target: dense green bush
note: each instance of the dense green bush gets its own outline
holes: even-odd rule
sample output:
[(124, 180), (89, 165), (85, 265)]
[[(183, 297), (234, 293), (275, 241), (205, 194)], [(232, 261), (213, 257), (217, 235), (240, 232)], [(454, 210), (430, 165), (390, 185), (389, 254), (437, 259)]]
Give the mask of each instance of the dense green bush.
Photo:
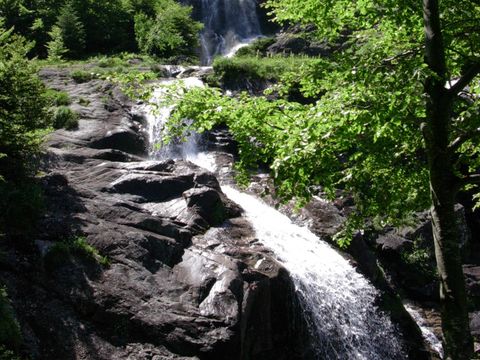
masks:
[(248, 81), (263, 80), (268, 80), (275, 81), (281, 79), (286, 73), (298, 73), (299, 69), (315, 62), (315, 59), (304, 56), (291, 56), (287, 57), (281, 56), (264, 57), (252, 56), (238, 56), (231, 58), (216, 58), (213, 64), (214, 71), (222, 82), (228, 86), (234, 85), (239, 79)]
[(35, 180), (21, 178), (11, 182), (0, 181), (0, 237), (3, 231), (8, 234), (11, 238), (21, 238), (26, 234), (31, 233), (34, 229), (36, 222), (44, 207), (43, 194), (42, 190)]
[(247, 46), (241, 48), (237, 51), (236, 56), (255, 56), (266, 55), (267, 50), (269, 46), (275, 43), (275, 38), (269, 37), (262, 37), (257, 39)]
[[(22, 341), (22, 337), (19, 325), (17, 321), (12, 307), (5, 288), (0, 288), (0, 358), (1, 356), (5, 357), (9, 352), (12, 356), (14, 354), (7, 350), (13, 350), (18, 349)], [(3, 350), (1, 348), (2, 346)]]
[(48, 89), (46, 93), (47, 96), (51, 102), (53, 106), (67, 106), (71, 104), (71, 99), (68, 93), (67, 93), (63, 91), (59, 91), (51, 89)]
[(78, 118), (79, 118), (78, 114), (71, 109), (67, 106), (59, 106), (54, 110), (53, 121), (54, 127), (57, 129), (64, 128), (68, 130), (72, 130), (78, 128)]
[(167, 58), (175, 56), (182, 56), (193, 57), (198, 46), (198, 34), (203, 25), (195, 21), (191, 17), (191, 7), (181, 5), (173, 0), (157, 0), (154, 17), (148, 15), (144, 13), (138, 13), (135, 17), (135, 34), (139, 49), (144, 53), (157, 56), (163, 58)]
[(46, 95), (44, 86), (36, 74), (36, 70), (26, 58), (27, 53), (31, 47), (21, 38), (12, 34), (11, 30), (7, 31), (2, 28), (0, 23), (0, 179), (9, 180), (17, 179), (19, 176), (35, 174), (35, 168), (31, 166), (31, 161), (35, 154), (39, 151), (43, 133), (39, 130), (49, 126), (50, 121), (47, 111), (48, 100)]
[(6, 233), (11, 237), (16, 237), (29, 232), (33, 227), (41, 208), (42, 200), (41, 191), (29, 177), (36, 174), (36, 158), (40, 151), (40, 145), (51, 120), (47, 112), (49, 100), (43, 85), (36, 75), (36, 70), (26, 58), (26, 54), (30, 48), (22, 38), (12, 34), (12, 31), (5, 31), (0, 24), (0, 210), (0, 235)]
[(72, 72), (71, 71), (70, 77), (77, 83), (84, 83), (89, 81), (91, 80), (96, 76), (91, 72), (90, 72), (83, 70), (76, 70)]

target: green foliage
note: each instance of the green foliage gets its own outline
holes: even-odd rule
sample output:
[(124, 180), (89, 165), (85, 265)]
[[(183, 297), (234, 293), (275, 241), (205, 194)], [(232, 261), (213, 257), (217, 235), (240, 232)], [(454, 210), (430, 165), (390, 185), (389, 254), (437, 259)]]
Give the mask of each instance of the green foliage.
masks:
[(66, 50), (65, 55), (71, 58), (79, 57), (83, 52), (85, 48), (85, 32), (84, 27), (78, 16), (74, 4), (69, 2), (61, 8), (58, 16), (56, 25), (60, 30), (61, 39), (63, 40), (63, 44)]
[(117, 73), (107, 77), (107, 80), (111, 81), (116, 84), (119, 85), (123, 93), (133, 100), (139, 100), (148, 101), (151, 97), (153, 90), (153, 85), (145, 85), (146, 82), (157, 78), (159, 75), (152, 71), (146, 72), (131, 71), (126, 73)]
[(3, 232), (8, 234), (12, 237), (22, 237), (31, 234), (35, 227), (37, 221), (44, 208), (44, 201), (42, 189), (34, 180), (26, 179), (16, 179), (15, 182), (0, 181), (0, 207), (2, 211), (0, 215), (0, 237)]
[(278, 81), (288, 73), (296, 73), (304, 67), (318, 60), (303, 56), (291, 56), (287, 57), (281, 56), (264, 57), (254, 56), (237, 56), (232, 58), (216, 58), (213, 64), (214, 71), (221, 81), (228, 86), (232, 86), (240, 81), (250, 81), (263, 80)]
[(36, 70), (26, 58), (26, 54), (31, 47), (21, 38), (12, 34), (12, 30), (6, 31), (0, 25), (0, 179), (15, 179), (22, 175), (35, 174), (35, 169), (31, 163), (34, 155), (38, 153), (44, 132), (39, 129), (46, 128), (49, 124), (49, 118), (47, 114), (47, 99), (43, 85), (36, 75)]
[[(224, 123), (229, 126), (240, 147), (239, 168), (245, 171), (259, 163), (270, 165), (280, 196), (287, 198), (309, 199), (319, 184), (327, 195), (333, 198), (337, 189), (342, 189), (354, 196), (356, 211), (341, 238), (348, 245), (348, 236), (354, 229), (362, 227), (363, 219), (373, 217), (375, 222), (382, 225), (400, 223), (410, 212), (429, 208), (429, 175), (423, 139), (420, 126), (425, 120), (425, 100), (423, 83), (430, 74), (424, 63), (422, 50), (424, 34), (421, 3), (413, 2), (401, 3), (388, 1), (380, 5), (375, 1), (352, 2), (344, 0), (332, 2), (285, 0), (267, 1), (278, 20), (315, 24), (318, 29), (317, 36), (336, 40), (342, 33), (345, 45), (330, 58), (303, 61), (246, 57), (216, 60), (214, 68), (221, 78), (233, 81), (241, 77), (280, 80), (276, 90), (283, 95), (296, 86), (303, 96), (317, 99), (316, 104), (302, 105), (282, 100), (273, 101), (262, 97), (252, 99), (243, 94), (236, 98), (225, 97), (213, 89), (193, 90), (180, 100), (170, 126), (175, 133), (207, 130), (215, 124)], [(456, 119), (452, 128), (452, 141), (464, 132), (470, 132), (479, 126), (479, 97), (474, 97), (480, 86), (473, 84), (470, 90), (471, 102), (460, 101), (455, 112)], [(451, 41), (458, 27), (447, 28), (449, 58), (457, 59), (451, 64), (452, 76), (459, 75), (471, 59), (478, 58), (480, 41), (474, 40), (467, 49), (464, 40)], [(479, 168), (478, 136), (459, 149), (459, 170), (467, 164), (472, 170)], [(459, 8), (457, 3), (444, 0), (442, 9), (445, 22), (455, 24), (461, 23), (460, 9), (454, 15), (449, 8)], [(480, 9), (467, 0), (469, 14), (460, 28), (468, 30), (480, 16)], [(454, 51), (461, 51), (468, 55), (462, 60)], [(194, 119), (193, 124), (185, 124), (184, 118)], [(285, 66), (284, 62), (292, 61), (291, 66)], [(345, 28), (351, 29), (345, 36)]]
[(181, 5), (173, 0), (158, 0), (155, 7), (155, 16), (153, 17), (143, 13), (138, 13), (135, 17), (135, 34), (139, 49), (144, 53), (157, 56), (163, 58), (171, 58), (177, 56), (193, 57), (198, 46), (198, 34), (202, 27), (202, 25), (191, 18), (191, 7)]
[(19, 325), (17, 321), (12, 307), (5, 288), (0, 288), (0, 356), (6, 357), (8, 355), (13, 355), (13, 352), (7, 350), (13, 350), (18, 349), (22, 342), (22, 337)]
[(433, 281), (437, 276), (435, 265), (435, 260), (434, 256), (423, 239), (419, 238), (414, 241), (414, 245), (412, 250), (408, 251), (406, 250), (401, 253), (401, 256), (404, 263), (410, 268), (412, 273), (416, 273), (419, 277), (419, 281), (424, 281), (424, 283), (428, 283)]
[(100, 68), (111, 68), (115, 67), (126, 66), (127, 64), (126, 60), (121, 57), (109, 57), (103, 56), (96, 59), (96, 65)]
[(247, 46), (240, 48), (235, 55), (236, 57), (251, 56), (261, 56), (259, 55), (266, 56), (267, 48), (275, 42), (275, 38), (271, 37), (262, 37), (257, 39)]
[(45, 128), (51, 123), (47, 113), (48, 99), (43, 85), (36, 75), (36, 70), (26, 58), (26, 54), (30, 48), (23, 39), (12, 34), (12, 31), (5, 31), (0, 24), (0, 209), (0, 235), (6, 233), (11, 236), (24, 235), (33, 229), (35, 222), (42, 207), (42, 200), (41, 191), (35, 183), (27, 178), (36, 174), (36, 158), (40, 151), (40, 145), (46, 132)]
[[(164, 57), (183, 55), (191, 56), (196, 46), (196, 39), (198, 24), (190, 18), (190, 10), (174, 0), (110, 0), (106, 1), (88, 0), (44, 0), (40, 1), (22, 0), (0, 0), (0, 17), (4, 17), (8, 28), (15, 27), (15, 32), (34, 42), (32, 55), (44, 58), (48, 54), (50, 58), (57, 61), (62, 57), (78, 59), (87, 54), (98, 53), (108, 54), (123, 51), (138, 51), (134, 17), (138, 14), (143, 14), (151, 21), (158, 18), (164, 25), (155, 27), (160, 32), (158, 37), (153, 33), (149, 34), (150, 38), (158, 38), (160, 44), (170, 44), (163, 50), (168, 51), (173, 44), (180, 46), (180, 53), (173, 52)], [(145, 28), (144, 34), (149, 31)], [(191, 49), (187, 50), (190, 45)]]
[[(397, 222), (410, 211), (423, 209), (428, 203), (428, 175), (423, 162), (419, 159), (416, 146), (421, 146), (421, 138), (415, 123), (409, 125), (391, 121), (399, 110), (393, 108), (386, 114), (373, 116), (367, 109), (346, 110), (350, 102), (354, 103), (362, 99), (342, 97), (337, 90), (334, 96), (325, 96), (315, 105), (303, 105), (282, 100), (272, 101), (262, 97), (252, 98), (244, 94), (237, 98), (223, 97), (217, 89), (191, 89), (179, 103), (172, 118), (170, 127), (175, 135), (192, 131), (202, 132), (222, 123), (228, 125), (239, 146), (240, 159), (237, 165), (242, 172), (255, 168), (260, 164), (270, 165), (280, 195), (286, 198), (308, 199), (312, 194), (312, 186), (321, 184), (325, 193), (334, 198), (336, 189), (341, 188), (354, 195), (358, 211), (364, 216), (380, 216), (382, 222)], [(363, 99), (365, 103), (382, 100), (373, 95)], [(196, 119), (192, 124), (185, 124), (184, 118)], [(390, 156), (392, 150), (398, 152), (397, 156)]]
[(46, 94), (48, 98), (52, 105), (57, 106), (67, 106), (71, 104), (71, 99), (68, 93), (67, 93), (63, 91), (59, 91), (51, 89), (47, 89)]
[(85, 27), (86, 37), (87, 52), (92, 53), (108, 53), (122, 51), (131, 51), (135, 50), (135, 40), (133, 26), (133, 17), (134, 13), (129, 13), (128, 9), (130, 0), (110, 0), (106, 1), (88, 0), (72, 0), (78, 12), (80, 18)]
[(78, 128), (78, 121), (79, 115), (67, 106), (60, 106), (54, 109), (53, 122), (53, 126), (57, 129), (64, 128), (68, 130), (72, 130)]
[(47, 43), (48, 59), (52, 61), (56, 61), (58, 62), (62, 60), (64, 56), (68, 51), (65, 45), (62, 34), (62, 30), (57, 26), (53, 26), (51, 31), (48, 33), (51, 40)]
[(78, 101), (78, 104), (82, 106), (88, 106), (90, 104), (90, 100), (86, 98), (80, 97)]
[(91, 72), (92, 71), (78, 70), (74, 70), (76, 71), (72, 71), (70, 75), (73, 80), (77, 83), (83, 83), (88, 82), (95, 78), (95, 73)]
[(20, 360), (21, 358), (15, 355), (16, 354), (12, 351), (7, 349), (2, 345), (0, 345), (0, 360)]
[(64, 241), (57, 242), (50, 247), (44, 259), (45, 268), (49, 271), (53, 271), (59, 267), (71, 262), (75, 258), (79, 258), (88, 261), (93, 261), (98, 263), (103, 266), (108, 267), (110, 263), (109, 259), (105, 256), (101, 256), (98, 251), (93, 246), (89, 245), (84, 237), (78, 237)]

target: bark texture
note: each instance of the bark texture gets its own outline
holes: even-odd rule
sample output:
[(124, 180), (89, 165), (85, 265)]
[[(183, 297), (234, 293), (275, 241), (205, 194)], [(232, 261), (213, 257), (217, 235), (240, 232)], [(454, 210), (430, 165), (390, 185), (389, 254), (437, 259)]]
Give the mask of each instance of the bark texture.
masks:
[(426, 110), (427, 120), (424, 131), (429, 163), (430, 177), (430, 186), (432, 202), (432, 223), (438, 272), (440, 279), (440, 299), (442, 307), (442, 325), (444, 336), (444, 343), (445, 359), (456, 360), (470, 360), (473, 353), (473, 342), (470, 334), (464, 278), (462, 268), (459, 244), (459, 234), (454, 211), (455, 198), (459, 187), (458, 179), (455, 175), (452, 152), (449, 148), (449, 138), (453, 96), (445, 87), (447, 76), (444, 45), (441, 30), (438, 0), (424, 0), (423, 4), (425, 31), (425, 60), (433, 74), (426, 80), (425, 87), (427, 98)]

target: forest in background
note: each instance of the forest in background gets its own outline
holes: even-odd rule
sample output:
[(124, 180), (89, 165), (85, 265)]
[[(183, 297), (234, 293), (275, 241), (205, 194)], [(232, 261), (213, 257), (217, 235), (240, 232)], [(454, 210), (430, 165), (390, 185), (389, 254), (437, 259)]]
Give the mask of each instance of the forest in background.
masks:
[(191, 18), (191, 7), (184, 6), (173, 0), (111, 0), (107, 1), (57, 0), (30, 1), (26, 0), (1, 0), (0, 5), (0, 17), (4, 19), (4, 27), (8, 29), (13, 28), (15, 33), (22, 36), (33, 44), (32, 49), (28, 52), (28, 57), (79, 59), (98, 54), (110, 54), (124, 52), (140, 52), (165, 58), (171, 63), (176, 56), (183, 56), (182, 61), (194, 61), (197, 52), (198, 40), (198, 33), (202, 25)]

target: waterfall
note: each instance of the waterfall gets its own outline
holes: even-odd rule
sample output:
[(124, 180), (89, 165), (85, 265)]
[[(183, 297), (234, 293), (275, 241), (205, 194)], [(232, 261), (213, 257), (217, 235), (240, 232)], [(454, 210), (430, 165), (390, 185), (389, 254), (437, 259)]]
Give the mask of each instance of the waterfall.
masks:
[[(222, 186), (224, 193), (244, 208), (246, 216), (253, 226), (260, 242), (272, 250), (291, 275), (312, 339), (311, 347), (316, 359), (349, 360), (384, 360), (405, 359), (396, 330), (388, 317), (377, 309), (374, 304), (378, 294), (377, 290), (341, 256), (325, 242), (318, 238), (306, 228), (295, 225), (284, 215), (250, 195), (242, 193), (229, 186)], [(186, 142), (158, 148), (152, 146), (150, 154), (152, 158), (184, 158), (212, 171), (214, 167), (211, 157), (199, 151), (199, 135), (191, 134)], [(150, 140), (152, 144), (161, 143), (165, 123), (172, 110), (171, 106), (166, 105), (148, 113)], [(201, 81), (194, 78), (183, 80), (189, 86), (202, 86)], [(161, 86), (155, 94), (157, 100), (166, 92)], [(182, 80), (167, 80), (166, 84)]]
[(407, 302), (404, 302), (404, 306), (405, 308), (418, 325), (422, 333), (422, 335), (428, 347), (438, 355), (440, 359), (444, 358), (443, 346), (441, 340), (434, 334), (432, 330), (428, 325), (426, 321), (415, 307), (411, 304)]
[(248, 220), (252, 223), (259, 241), (272, 250), (291, 275), (314, 342), (312, 346), (316, 359), (358, 359), (369, 360), (404, 359), (397, 333), (389, 318), (380, 312), (374, 305), (375, 300), (378, 295), (377, 290), (341, 256), (325, 242), (320, 239), (306, 228), (293, 224), (289, 218), (250, 195), (240, 192), (229, 186), (224, 186), (223, 191), (231, 199), (243, 207)]
[(201, 21), (205, 25), (200, 37), (201, 43), (201, 59), (203, 65), (210, 65), (216, 55), (230, 56), (241, 47), (261, 36), (260, 26), (256, 10), (257, 5), (256, 0), (201, 0)]
[[(198, 153), (198, 146), (201, 135), (195, 134), (191, 134), (184, 142), (180, 141), (174, 141), (168, 144), (163, 144), (163, 138), (167, 131), (165, 127), (167, 121), (173, 109), (173, 105), (166, 103), (162, 103), (163, 99), (168, 92), (175, 91), (177, 96), (182, 91), (181, 87), (189, 88), (196, 87), (204, 87), (203, 81), (195, 77), (190, 77), (181, 80), (177, 79), (170, 79), (162, 80), (154, 91), (153, 96), (149, 104), (141, 106), (138, 110), (141, 113), (145, 114), (149, 139), (149, 146), (148, 153), (150, 158), (159, 159), (165, 159), (169, 158), (174, 159), (183, 159), (194, 156)], [(176, 84), (181, 86), (177, 91), (171, 87)], [(154, 107), (150, 104), (158, 104)]]

